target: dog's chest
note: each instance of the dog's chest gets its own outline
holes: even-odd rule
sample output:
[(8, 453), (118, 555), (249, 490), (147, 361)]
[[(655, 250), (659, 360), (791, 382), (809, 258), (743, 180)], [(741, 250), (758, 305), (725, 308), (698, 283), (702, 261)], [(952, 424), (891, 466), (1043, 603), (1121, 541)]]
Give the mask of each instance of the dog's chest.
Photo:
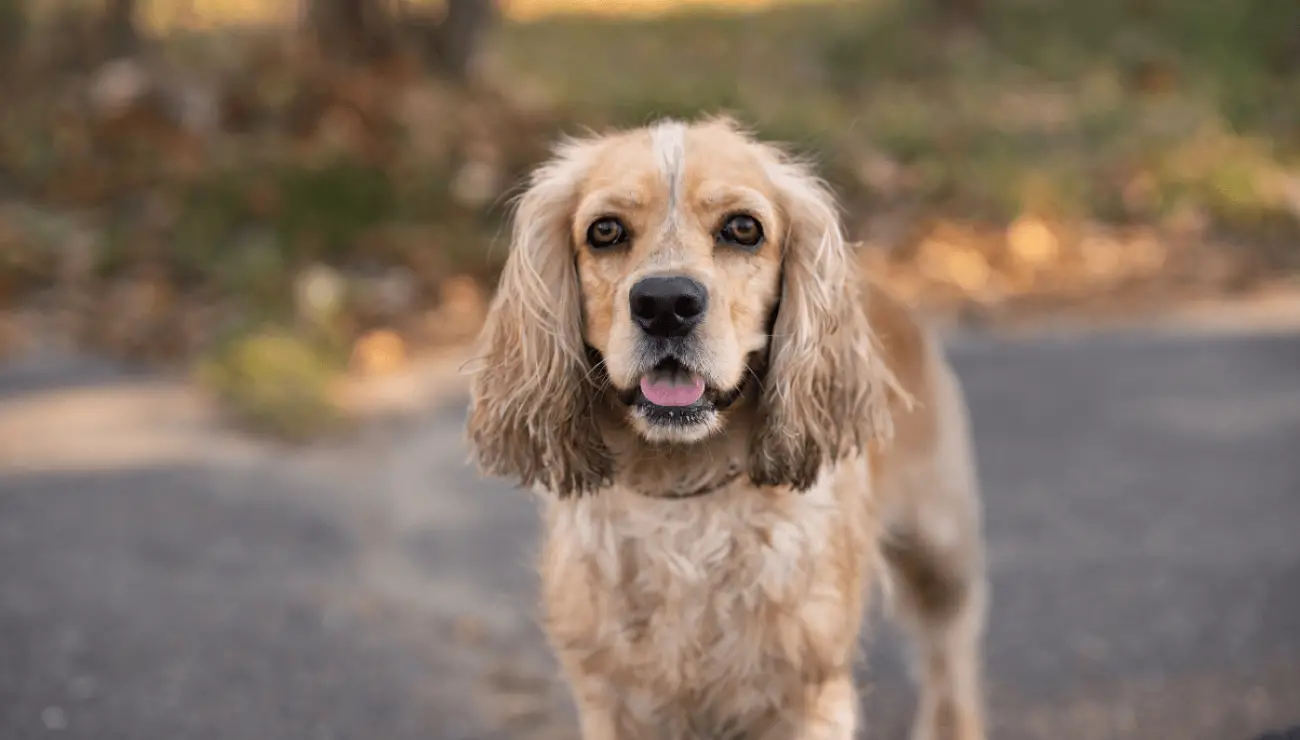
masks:
[(845, 657), (837, 654), (847, 632), (856, 632), (861, 563), (851, 555), (853, 523), (828, 485), (805, 493), (765, 497), (751, 489), (688, 501), (655, 501), (628, 494), (560, 504), (551, 510), (543, 570), (548, 630), (561, 654), (582, 664), (582, 671), (603, 675), (647, 715), (688, 710), (731, 717), (778, 704), (790, 683), (779, 680)]

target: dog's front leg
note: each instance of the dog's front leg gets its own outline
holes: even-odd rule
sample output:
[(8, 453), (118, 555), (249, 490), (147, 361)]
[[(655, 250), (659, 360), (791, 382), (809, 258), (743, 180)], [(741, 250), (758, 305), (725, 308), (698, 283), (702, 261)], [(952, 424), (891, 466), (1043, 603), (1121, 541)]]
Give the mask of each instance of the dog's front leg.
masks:
[(851, 675), (847, 673), (803, 688), (803, 695), (796, 711), (787, 710), (777, 713), (780, 719), (773, 718), (768, 730), (757, 734), (761, 740), (854, 740), (857, 729), (859, 703)]
[(619, 729), (619, 723), (616, 708), (602, 704), (579, 702), (578, 707), (581, 740), (623, 740), (623, 734)]
[(579, 722), (581, 740), (626, 740), (627, 734), (622, 726), (617, 698), (600, 682), (583, 681), (579, 680), (572, 686)]
[(851, 674), (846, 672), (809, 689), (808, 713), (801, 732), (796, 735), (797, 740), (852, 740), (856, 734), (859, 706), (858, 699)]

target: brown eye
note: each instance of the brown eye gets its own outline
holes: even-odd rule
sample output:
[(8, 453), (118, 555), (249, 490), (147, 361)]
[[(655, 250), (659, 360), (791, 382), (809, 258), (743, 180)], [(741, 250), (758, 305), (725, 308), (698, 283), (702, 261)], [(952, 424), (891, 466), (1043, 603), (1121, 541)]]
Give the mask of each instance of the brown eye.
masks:
[(730, 217), (724, 224), (718, 235), (720, 241), (746, 248), (753, 248), (759, 245), (763, 238), (763, 232), (760, 223), (751, 216), (741, 214)]
[(590, 246), (597, 249), (611, 247), (626, 241), (627, 237), (627, 230), (617, 218), (606, 217), (592, 223), (587, 232), (587, 241)]

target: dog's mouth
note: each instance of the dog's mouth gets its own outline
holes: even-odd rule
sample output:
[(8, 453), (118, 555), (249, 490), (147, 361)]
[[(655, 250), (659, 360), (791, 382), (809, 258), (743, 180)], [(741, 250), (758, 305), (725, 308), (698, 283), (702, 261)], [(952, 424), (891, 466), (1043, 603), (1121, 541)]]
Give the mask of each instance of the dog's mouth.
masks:
[(639, 384), (640, 400), (650, 405), (669, 408), (680, 408), (692, 406), (704, 399), (707, 388), (704, 378), (700, 375), (691, 371), (673, 358), (658, 363), (652, 370), (641, 377)]
[(643, 422), (657, 427), (678, 428), (709, 425), (716, 414), (736, 401), (740, 394), (740, 388), (723, 390), (712, 386), (703, 375), (675, 357), (662, 359), (641, 376), (636, 386), (618, 391), (618, 397), (623, 404), (632, 408)]

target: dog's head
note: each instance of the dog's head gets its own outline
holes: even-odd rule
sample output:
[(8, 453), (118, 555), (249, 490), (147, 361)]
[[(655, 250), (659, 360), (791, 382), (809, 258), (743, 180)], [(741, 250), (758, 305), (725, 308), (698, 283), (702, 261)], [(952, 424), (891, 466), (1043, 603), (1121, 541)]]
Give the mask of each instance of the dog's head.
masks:
[[(609, 419), (633, 432), (642, 445), (690, 446), (720, 434), (746, 434), (749, 476), (756, 484), (809, 488), (823, 466), (862, 446), (882, 421), (880, 378), (863, 314), (858, 280), (833, 197), (807, 167), (742, 132), (728, 120), (716, 119), (694, 124), (666, 122), (633, 131), (565, 142), (533, 176), (514, 213), (513, 244), (482, 336), (483, 354), (474, 375), (469, 433), (484, 469), (565, 495), (597, 489), (610, 481), (616, 464), (606, 439)], [(729, 416), (745, 405), (753, 407), (746, 429), (728, 428)]]

